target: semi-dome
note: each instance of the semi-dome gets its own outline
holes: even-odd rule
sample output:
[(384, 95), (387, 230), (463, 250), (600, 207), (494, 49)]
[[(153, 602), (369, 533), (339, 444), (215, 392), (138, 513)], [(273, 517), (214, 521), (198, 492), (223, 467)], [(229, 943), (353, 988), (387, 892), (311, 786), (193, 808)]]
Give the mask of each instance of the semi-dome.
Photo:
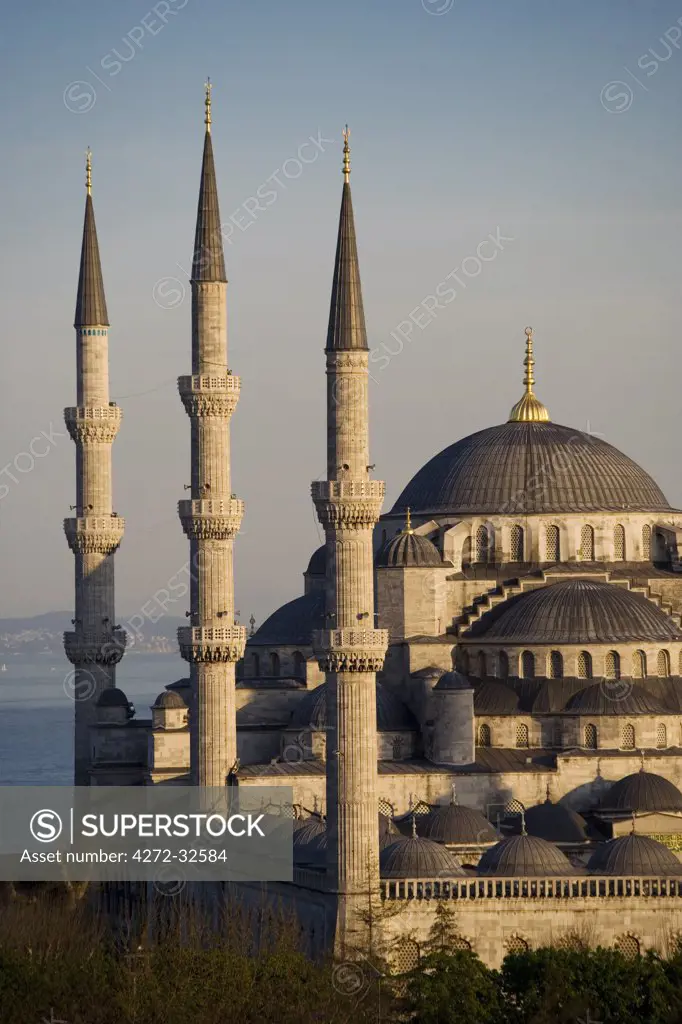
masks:
[(166, 690), (158, 695), (152, 707), (155, 709), (186, 709), (187, 705), (179, 693), (173, 690)]
[(315, 550), (311, 557), (304, 575), (325, 576), (326, 572), (326, 563), (327, 559), (326, 550), (326, 546), (323, 544)]
[(408, 525), (404, 530), (386, 541), (377, 554), (375, 561), (376, 567), (394, 567), (398, 568), (431, 567), (443, 564), (439, 551), (429, 538), (415, 533), (409, 525), (409, 516)]
[(455, 845), (495, 843), (501, 836), (482, 813), (474, 809), (458, 804), (453, 800), (447, 805), (436, 807), (427, 815), (417, 818), (417, 828), (422, 837), (441, 843)]
[(682, 630), (658, 607), (646, 598), (619, 585), (585, 578), (570, 578), (517, 595), (498, 605), (471, 625), (463, 637), (485, 636), (486, 640), (510, 643), (538, 643), (567, 644), (610, 643), (642, 640), (669, 642), (682, 640)]
[(380, 874), (382, 878), (431, 878), (464, 876), (465, 872), (457, 860), (447, 848), (434, 841), (414, 835), (410, 837), (402, 836), (385, 847), (380, 853)]
[(590, 512), (665, 512), (671, 509), (663, 493), (651, 477), (631, 459), (603, 440), (573, 428), (549, 422), (512, 421), (479, 431), (456, 442), (432, 458), (408, 483), (391, 510), (391, 515), (403, 514), (408, 506), (418, 515), (477, 515)]
[(661, 843), (647, 836), (632, 833), (599, 845), (588, 862), (587, 867), (589, 873), (625, 876), (665, 876), (682, 874), (682, 865), (673, 852)]
[(96, 706), (101, 708), (128, 707), (130, 703), (127, 697), (123, 691), (117, 688), (108, 688), (103, 690), (96, 703)]
[(471, 683), (467, 677), (458, 671), (450, 671), (441, 675), (434, 689), (439, 691), (456, 690), (468, 690), (472, 688)]
[(528, 834), (542, 839), (552, 843), (584, 843), (587, 839), (587, 824), (584, 818), (574, 810), (562, 803), (553, 803), (548, 797), (545, 802), (528, 808), (525, 812), (525, 823)]
[(657, 774), (641, 770), (625, 777), (614, 783), (604, 796), (600, 804), (600, 810), (626, 814), (646, 812), (682, 812), (682, 793), (671, 781)]
[(657, 700), (642, 687), (636, 684), (625, 683), (615, 680), (610, 680), (592, 684), (572, 696), (566, 705), (566, 710), (577, 714), (594, 716), (609, 715), (670, 714)]
[(281, 606), (267, 618), (249, 640), (249, 645), (286, 646), (310, 646), (312, 641), (312, 631), (325, 628), (324, 592), (312, 591)]
[(533, 876), (553, 877), (574, 874), (575, 870), (563, 853), (550, 842), (542, 838), (524, 833), (503, 839), (484, 853), (477, 867), (478, 874), (510, 877)]
[(474, 714), (479, 715), (497, 715), (516, 714), (519, 710), (519, 697), (511, 688), (501, 683), (485, 682), (475, 688), (474, 693)]
[[(376, 683), (377, 730), (385, 731), (417, 730), (416, 720), (405, 704), (384, 684)], [(326, 704), (327, 684), (323, 683), (302, 697), (293, 711), (289, 727), (324, 729), (326, 725)]]

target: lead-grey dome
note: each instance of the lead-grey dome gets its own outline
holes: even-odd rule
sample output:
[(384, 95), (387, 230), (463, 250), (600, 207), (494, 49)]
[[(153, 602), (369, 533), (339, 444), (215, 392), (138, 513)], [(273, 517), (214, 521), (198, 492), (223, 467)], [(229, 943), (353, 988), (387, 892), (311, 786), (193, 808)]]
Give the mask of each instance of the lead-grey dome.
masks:
[(665, 642), (682, 640), (682, 630), (659, 608), (646, 598), (619, 585), (583, 578), (571, 578), (517, 595), (502, 603), (471, 625), (464, 636), (483, 636), (490, 641), (516, 643), (586, 644), (644, 640)]
[(117, 688), (108, 688), (103, 690), (96, 703), (96, 707), (128, 707), (130, 703), (127, 697), (123, 691)]
[(581, 690), (570, 698), (565, 709), (581, 715), (601, 716), (608, 715), (671, 714), (658, 701), (641, 686), (617, 680), (609, 680), (601, 683), (595, 683)]
[(431, 840), (415, 836), (409, 837), (402, 836), (386, 846), (380, 853), (380, 874), (382, 878), (431, 878), (464, 876), (465, 872), (457, 860), (447, 848)]
[(633, 833), (599, 845), (588, 862), (587, 868), (590, 873), (626, 876), (662, 876), (682, 874), (682, 865), (673, 852), (661, 843), (649, 837)]
[(323, 544), (315, 550), (311, 557), (304, 575), (326, 576), (326, 546)]
[(434, 689), (439, 691), (456, 690), (470, 690), (472, 687), (468, 678), (459, 672), (455, 671), (449, 671), (440, 676), (440, 678)]
[(497, 831), (481, 812), (455, 803), (434, 808), (430, 814), (415, 819), (419, 833), (422, 837), (441, 843), (450, 844), (483, 844), (497, 841), (501, 837)]
[(158, 695), (152, 707), (155, 709), (186, 709), (187, 705), (177, 690), (166, 690)]
[[(561, 802), (555, 804), (548, 798), (545, 802), (528, 808), (525, 812), (525, 821), (527, 832), (531, 835), (545, 840), (551, 843), (584, 843), (587, 839), (587, 823), (583, 817)], [(520, 822), (517, 817), (516, 826), (520, 828)]]
[(476, 715), (497, 715), (516, 714), (519, 710), (519, 697), (511, 688), (501, 683), (491, 682), (485, 682), (475, 688), (474, 693), (474, 711)]
[(439, 552), (435, 545), (426, 537), (410, 531), (404, 531), (386, 541), (377, 554), (375, 561), (376, 567), (429, 567), (442, 565), (442, 560)]
[(477, 867), (478, 874), (510, 877), (533, 876), (553, 877), (574, 874), (575, 870), (563, 853), (550, 842), (536, 836), (522, 834), (505, 838), (485, 852)]
[(600, 802), (600, 810), (604, 810), (626, 814), (640, 812), (682, 812), (682, 793), (671, 781), (657, 774), (641, 770), (625, 777), (614, 783)]
[(325, 628), (324, 592), (314, 591), (297, 598), (280, 607), (268, 617), (249, 640), (249, 645), (286, 646), (310, 646), (312, 641), (312, 631)]
[(631, 459), (603, 440), (573, 428), (551, 423), (509, 422), (479, 431), (456, 442), (435, 456), (412, 478), (395, 503), (391, 514), (404, 513), (409, 506), (416, 515), (452, 515), (620, 511), (661, 512), (670, 510), (669, 503), (653, 479)]
[[(376, 683), (377, 730), (381, 731), (417, 730), (416, 720), (405, 704), (384, 684)], [(293, 711), (289, 727), (324, 729), (326, 725), (326, 704), (327, 684), (323, 683), (302, 697)]]

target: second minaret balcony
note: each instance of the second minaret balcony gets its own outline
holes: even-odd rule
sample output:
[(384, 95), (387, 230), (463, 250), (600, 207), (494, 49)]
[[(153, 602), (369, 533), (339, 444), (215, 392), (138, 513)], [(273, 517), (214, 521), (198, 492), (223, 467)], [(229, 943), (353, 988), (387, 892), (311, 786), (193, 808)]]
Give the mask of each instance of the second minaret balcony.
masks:
[(206, 375), (200, 374), (180, 376), (178, 380), (178, 390), (186, 411), (190, 417), (213, 417), (228, 419), (232, 414), (238, 402), (241, 384), (240, 378), (229, 373), (225, 375)]
[(113, 403), (103, 406), (86, 406), (68, 407), (64, 409), (64, 421), (70, 436), (75, 442), (86, 443), (113, 443), (119, 429), (122, 417), (122, 413), (120, 407)]
[(244, 501), (236, 498), (222, 499), (212, 498), (210, 499), (198, 499), (182, 500), (178, 502), (178, 513), (186, 536), (190, 539), (225, 540), (234, 537), (239, 530), (244, 513)]
[(355, 480), (329, 480), (327, 481), (314, 481), (311, 486), (312, 499), (316, 507), (319, 521), (323, 527), (342, 529), (371, 527), (378, 521), (385, 494), (385, 482), (376, 480), (359, 481)]
[(121, 516), (113, 515), (90, 515), (64, 519), (64, 530), (69, 546), (74, 553), (83, 554), (101, 553), (107, 555), (111, 554), (117, 550), (123, 537), (125, 526), (125, 521)]

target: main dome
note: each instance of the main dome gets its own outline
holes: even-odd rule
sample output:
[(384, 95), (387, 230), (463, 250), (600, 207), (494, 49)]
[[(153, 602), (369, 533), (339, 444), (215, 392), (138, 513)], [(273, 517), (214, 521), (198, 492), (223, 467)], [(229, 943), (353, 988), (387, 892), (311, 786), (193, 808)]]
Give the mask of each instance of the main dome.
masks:
[(603, 511), (656, 512), (669, 511), (670, 505), (656, 483), (640, 466), (607, 442), (576, 429), (549, 422), (508, 422), (469, 435), (440, 452), (418, 471), (399, 496), (390, 514), (403, 514), (409, 506), (414, 514), (450, 515), (594, 512)]

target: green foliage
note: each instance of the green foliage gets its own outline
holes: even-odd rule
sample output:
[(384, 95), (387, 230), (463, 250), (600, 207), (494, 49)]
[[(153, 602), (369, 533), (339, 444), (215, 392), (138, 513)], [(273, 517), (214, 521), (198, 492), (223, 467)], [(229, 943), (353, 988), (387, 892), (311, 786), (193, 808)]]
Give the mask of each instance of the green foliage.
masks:
[(405, 1007), (409, 1019), (417, 1024), (485, 1024), (502, 1020), (502, 1005), (498, 973), (486, 968), (475, 954), (469, 951), (458, 950), (452, 953), (438, 952), (430, 954), (423, 959), (418, 970), (413, 973), (408, 985)]

